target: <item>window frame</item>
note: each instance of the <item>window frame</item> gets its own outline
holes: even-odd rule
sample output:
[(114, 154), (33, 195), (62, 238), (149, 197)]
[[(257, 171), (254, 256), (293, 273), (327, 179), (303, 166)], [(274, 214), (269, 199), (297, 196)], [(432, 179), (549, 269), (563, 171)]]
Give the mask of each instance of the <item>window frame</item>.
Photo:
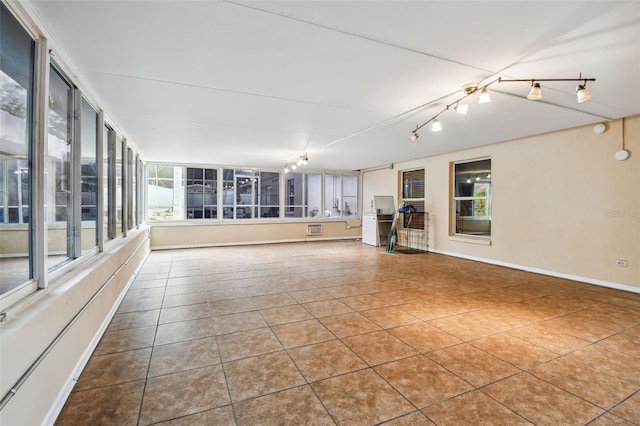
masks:
[[(492, 198), (493, 194), (492, 173), (492, 158), (489, 156), (457, 161), (451, 163), (451, 188), (450, 195), (451, 199), (450, 210), (450, 235), (454, 237), (466, 238), (490, 241), (492, 236)], [(478, 227), (473, 228), (467, 232), (464, 232), (464, 226), (460, 232), (457, 227), (460, 222), (463, 226), (466, 222), (479, 222), (481, 221), (488, 222), (488, 231), (480, 230), (476, 230)], [(472, 195), (459, 195), (460, 189), (458, 175), (464, 180), (464, 175), (468, 175), (465, 184), (472, 185)], [(476, 204), (479, 200), (486, 204), (485, 205), (488, 214), (484, 216), (475, 216)], [(458, 202), (471, 202), (472, 215), (463, 215), (461, 209), (458, 208)], [(488, 184), (489, 194), (482, 196), (474, 195), (478, 184)], [(457, 166), (462, 165), (471, 165), (475, 163), (479, 164), (478, 170), (463, 170), (458, 173)], [(488, 171), (485, 167), (484, 162), (488, 162)], [(486, 174), (484, 178), (480, 176)]]

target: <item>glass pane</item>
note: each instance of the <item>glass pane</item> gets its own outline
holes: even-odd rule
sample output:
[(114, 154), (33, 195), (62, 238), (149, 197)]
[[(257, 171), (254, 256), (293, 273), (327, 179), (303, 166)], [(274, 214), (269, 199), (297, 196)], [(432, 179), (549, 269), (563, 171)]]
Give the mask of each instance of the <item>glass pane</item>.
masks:
[(0, 103), (0, 271), (0, 294), (3, 294), (32, 278), (30, 263), (31, 250), (30, 195), (31, 181), (29, 164), (32, 132), (34, 87), (33, 80), (35, 43), (8, 11), (4, 4), (0, 3)]
[(104, 204), (103, 217), (103, 241), (109, 240), (109, 194), (111, 190), (109, 177), (112, 172), (109, 166), (111, 163), (111, 158), (109, 146), (109, 130), (107, 127), (103, 127), (103, 184), (101, 190), (101, 196)]
[(248, 170), (235, 170), (236, 196), (236, 219), (248, 219), (253, 218), (252, 205), (252, 199), (254, 191), (255, 181), (253, 177), (253, 172)]
[(126, 148), (126, 175), (127, 189), (126, 193), (127, 211), (126, 225), (127, 229), (132, 229), (134, 226), (134, 192), (133, 190), (135, 181), (134, 172), (134, 153), (130, 148)]
[[(322, 175), (318, 174), (305, 174), (305, 195), (306, 199), (305, 201), (306, 217), (315, 217), (319, 218), (323, 216), (322, 207)], [(323, 213), (326, 217), (326, 212)]]
[(454, 190), (456, 223), (454, 231), (458, 234), (491, 236), (491, 159), (482, 160), (455, 164), (455, 185)]
[(223, 169), (223, 218), (228, 219), (233, 219), (235, 216), (235, 199), (234, 170), (228, 169)]
[(280, 174), (272, 172), (259, 172), (259, 217), (263, 217), (275, 218), (279, 217), (279, 180)]
[(50, 78), (47, 149), (45, 168), (45, 211), (48, 242), (48, 267), (54, 267), (69, 259), (70, 254), (71, 222), (71, 161), (73, 110), (73, 89), (58, 72), (52, 67), (50, 71)]
[(121, 235), (123, 231), (123, 197), (124, 193), (123, 188), (123, 153), (122, 140), (120, 136), (116, 134), (115, 143), (115, 177), (116, 181), (115, 196), (115, 213), (116, 235)]
[(358, 215), (357, 209), (358, 205), (357, 201), (358, 185), (358, 176), (342, 176), (343, 188), (343, 217), (354, 217)]
[[(304, 209), (305, 205), (303, 203), (304, 186), (303, 185), (304, 175), (300, 173), (292, 173), (290, 172), (285, 174), (285, 210), (284, 215), (285, 217), (298, 218), (303, 217)], [(319, 216), (319, 208), (314, 213), (315, 216)]]
[(424, 169), (416, 170), (403, 172), (403, 198), (413, 199), (414, 198), (424, 198), (425, 194)]
[(98, 184), (97, 161), (97, 114), (86, 100), (82, 98), (81, 125), (81, 216), (82, 223), (81, 240), (82, 252), (89, 250), (97, 245), (97, 221), (98, 215), (97, 206)]

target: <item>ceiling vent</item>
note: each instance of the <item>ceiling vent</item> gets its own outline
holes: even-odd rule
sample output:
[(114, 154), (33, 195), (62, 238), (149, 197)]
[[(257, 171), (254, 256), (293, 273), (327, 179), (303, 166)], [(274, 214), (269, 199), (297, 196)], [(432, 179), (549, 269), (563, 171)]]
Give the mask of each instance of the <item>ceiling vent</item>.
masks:
[(318, 235), (322, 235), (322, 224), (308, 224), (306, 234), (311, 236)]

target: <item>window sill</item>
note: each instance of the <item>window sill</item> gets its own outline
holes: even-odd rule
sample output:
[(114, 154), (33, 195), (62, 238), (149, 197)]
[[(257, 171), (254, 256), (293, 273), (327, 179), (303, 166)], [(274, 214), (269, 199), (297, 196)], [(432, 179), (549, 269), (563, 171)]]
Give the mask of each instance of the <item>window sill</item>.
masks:
[(463, 236), (459, 235), (454, 235), (449, 237), (449, 241), (458, 242), (472, 244), (489, 246), (493, 245), (490, 237)]

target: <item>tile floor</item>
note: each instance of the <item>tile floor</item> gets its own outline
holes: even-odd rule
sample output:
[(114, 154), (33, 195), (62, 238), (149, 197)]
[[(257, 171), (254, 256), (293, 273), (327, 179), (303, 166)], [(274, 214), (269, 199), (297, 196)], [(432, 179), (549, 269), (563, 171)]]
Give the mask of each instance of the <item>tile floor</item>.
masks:
[(533, 425), (640, 425), (640, 295), (435, 254), (385, 255), (380, 249), (355, 242), (320, 242), (241, 247), (211, 248), (151, 252), (78, 381), (57, 421), (61, 425), (103, 424), (250, 425), (370, 425), (382, 423), (401, 425)]

